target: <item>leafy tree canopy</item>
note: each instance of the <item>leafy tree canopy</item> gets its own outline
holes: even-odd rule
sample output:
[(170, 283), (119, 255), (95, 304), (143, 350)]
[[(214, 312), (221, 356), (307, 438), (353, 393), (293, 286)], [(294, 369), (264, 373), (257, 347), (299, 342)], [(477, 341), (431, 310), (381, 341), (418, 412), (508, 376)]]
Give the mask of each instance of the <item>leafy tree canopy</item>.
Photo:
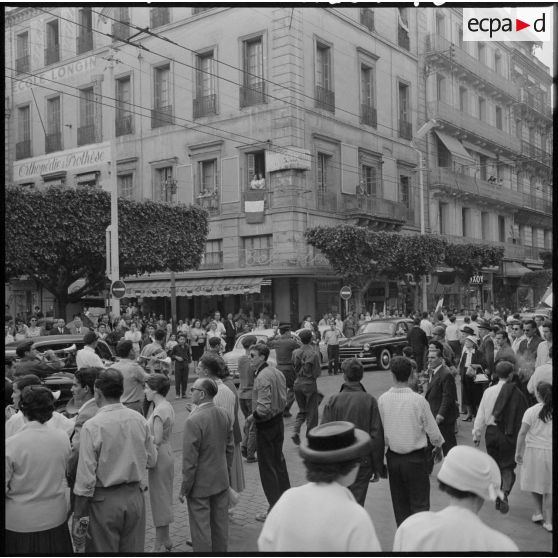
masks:
[(504, 251), (503, 247), (494, 247), (489, 245), (475, 244), (456, 244), (446, 243), (445, 256), (445, 264), (446, 266), (455, 268), (462, 281), (467, 282), (471, 276), (485, 267), (498, 266), (503, 259)]
[(546, 251), (540, 251), (539, 255), (543, 262), (543, 265), (544, 269), (551, 269), (553, 265), (552, 256), (552, 251), (548, 250), (544, 250)]
[(538, 270), (527, 273), (522, 277), (520, 283), (525, 286), (531, 287), (536, 290), (546, 289), (552, 282), (552, 269), (541, 269), (543, 270)]
[[(99, 290), (104, 285), (106, 264), (106, 228), (110, 223), (110, 193), (97, 189), (78, 189), (55, 187), (39, 190), (24, 190), (18, 187), (7, 187), (5, 198), (5, 244), (6, 248), (5, 271), (7, 278), (28, 275), (56, 296), (60, 305), (77, 301), (83, 296)], [(119, 228), (119, 265), (122, 276), (169, 270), (182, 271), (198, 267), (204, 250), (208, 227), (207, 212), (195, 206), (172, 205), (150, 201), (140, 202), (118, 199)], [(79, 278), (86, 278), (85, 286), (68, 295), (68, 287)]]

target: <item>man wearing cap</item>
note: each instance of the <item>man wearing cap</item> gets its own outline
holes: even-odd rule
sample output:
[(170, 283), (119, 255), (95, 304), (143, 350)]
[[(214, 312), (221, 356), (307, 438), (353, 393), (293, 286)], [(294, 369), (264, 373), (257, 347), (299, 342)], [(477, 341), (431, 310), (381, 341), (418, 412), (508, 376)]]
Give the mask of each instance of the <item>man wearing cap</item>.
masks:
[(283, 415), (286, 419), (291, 416), (290, 410), (295, 400), (294, 387), (295, 376), (292, 359), (293, 351), (299, 348), (299, 344), (294, 337), (290, 334), (291, 327), (290, 323), (280, 322), (278, 329), (280, 335), (277, 338), (277, 335), (268, 341), (268, 345), (270, 349), (275, 349), (277, 365), (277, 368), (284, 374), (286, 382), (287, 390), (286, 402)]
[(479, 350), (483, 353), (487, 368), (489, 377), (492, 377), (494, 370), (494, 345), (493, 340), (490, 334), (491, 326), (487, 320), (481, 318), (477, 321), (479, 341)]
[(370, 436), (349, 422), (337, 421), (321, 425), (311, 430), (299, 448), (306, 470), (307, 484), (287, 490), (269, 513), (258, 539), (258, 549), (262, 552), (311, 552), (382, 552), (372, 521), (367, 512), (356, 501), (347, 487), (353, 483), (357, 474), (360, 458), (370, 452)]
[(368, 433), (371, 439), (370, 452), (361, 457), (358, 474), (354, 482), (349, 488), (358, 503), (364, 507), (369, 484), (372, 478), (379, 482), (383, 467), (384, 439), (382, 426), (377, 401), (371, 394), (367, 393), (361, 382), (363, 375), (363, 366), (357, 358), (345, 360), (341, 366), (344, 380), (339, 393), (332, 395), (327, 402), (323, 411), (322, 424), (340, 420), (351, 422), (358, 428)]
[[(429, 480), (430, 452), (435, 462), (442, 460), (442, 446), (444, 439), (429, 406), (428, 402), (420, 395), (412, 390), (408, 384), (412, 369), (411, 361), (407, 357), (395, 356), (390, 363), (394, 385), (377, 400), (384, 431), (385, 443), (388, 449), (386, 453), (389, 483), (396, 523), (399, 525), (409, 516), (420, 511), (427, 511), (430, 507), (430, 487)], [(434, 448), (431, 453), (428, 449), (428, 439)]]
[(98, 341), (97, 335), (93, 332), (89, 331), (84, 336), (84, 345), (83, 349), (79, 350), (76, 355), (76, 361), (77, 369), (88, 368), (105, 368), (104, 364), (102, 360), (95, 351)]
[(444, 461), (437, 476), (440, 490), (449, 496), (449, 505), (441, 511), (417, 513), (405, 520), (396, 531), (392, 552), (460, 552), (519, 552), (518, 547), (509, 537), (485, 525), (477, 515), (486, 500), (494, 501), (500, 493), (500, 473), (494, 460), (488, 455), (476, 449), (461, 444), (451, 449)]

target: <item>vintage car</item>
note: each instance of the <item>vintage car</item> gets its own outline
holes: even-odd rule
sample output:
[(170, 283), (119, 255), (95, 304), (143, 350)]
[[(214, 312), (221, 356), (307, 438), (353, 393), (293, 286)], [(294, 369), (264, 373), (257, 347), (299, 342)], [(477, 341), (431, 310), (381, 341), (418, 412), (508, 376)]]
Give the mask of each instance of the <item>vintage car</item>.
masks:
[(383, 319), (367, 321), (360, 326), (355, 336), (340, 341), (340, 357), (341, 361), (351, 358), (358, 358), (364, 366), (373, 366), (385, 370), (389, 370), (392, 356), (401, 355), (403, 347), (407, 345), (407, 335), (413, 323), (411, 319), (401, 318)]
[[(43, 379), (43, 383), (53, 391), (60, 391), (61, 393), (56, 403), (57, 410), (61, 412), (72, 397), (71, 388), (73, 381), (73, 375), (77, 368), (76, 363), (76, 352), (84, 347), (83, 335), (64, 334), (35, 337), (33, 347), (40, 353), (50, 350), (54, 351), (58, 357), (64, 360), (64, 366), (52, 374)], [(96, 352), (107, 366), (116, 359), (111, 347), (103, 340), (98, 340)], [(17, 363), (16, 348), (22, 341), (5, 344), (5, 365)]]

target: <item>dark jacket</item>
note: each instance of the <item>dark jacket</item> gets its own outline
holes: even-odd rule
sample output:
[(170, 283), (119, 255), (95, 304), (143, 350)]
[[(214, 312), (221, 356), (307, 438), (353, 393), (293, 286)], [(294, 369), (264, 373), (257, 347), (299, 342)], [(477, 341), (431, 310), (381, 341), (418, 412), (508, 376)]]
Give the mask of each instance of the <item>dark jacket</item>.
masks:
[[(191, 361), (191, 350), (188, 344), (186, 342), (183, 346), (179, 344), (174, 346), (170, 354), (171, 359), (175, 364), (175, 371), (180, 371), (188, 370), (189, 364)], [(176, 356), (182, 357), (183, 361), (176, 360)]]
[(420, 327), (416, 325), (412, 327), (407, 336), (407, 339), (415, 354), (425, 351), (428, 345), (428, 339), (424, 331)]
[(268, 346), (276, 351), (276, 359), (278, 367), (292, 367), (292, 359), (293, 351), (301, 346), (290, 333), (286, 333), (276, 338), (274, 338), (268, 341)]
[(429, 404), (434, 417), (440, 415), (444, 417), (444, 423), (449, 424), (454, 423), (457, 417), (457, 405), (456, 407), (457, 395), (455, 381), (453, 376), (446, 366), (442, 365), (433, 377), (426, 392), (425, 397)]
[(225, 333), (225, 337), (228, 338), (235, 338), (237, 332), (236, 325), (228, 319), (224, 321)]
[(507, 381), (502, 387), (494, 406), (493, 414), (496, 424), (501, 432), (507, 437), (511, 438), (514, 444), (516, 443), (523, 416), (528, 407), (528, 402), (525, 396), (515, 383)]
[(480, 342), (479, 350), (483, 353), (486, 363), (490, 378), (493, 375), (495, 363), (494, 362), (494, 345), (493, 340), (488, 333)]

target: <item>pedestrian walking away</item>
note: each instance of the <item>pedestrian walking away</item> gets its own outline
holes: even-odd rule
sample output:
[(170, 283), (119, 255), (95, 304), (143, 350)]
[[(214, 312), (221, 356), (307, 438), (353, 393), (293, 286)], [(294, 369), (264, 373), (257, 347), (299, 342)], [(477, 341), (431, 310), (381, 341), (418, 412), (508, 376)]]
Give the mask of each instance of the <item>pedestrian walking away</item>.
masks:
[(356, 477), (361, 457), (370, 453), (370, 437), (365, 431), (355, 428), (351, 422), (336, 421), (321, 425), (311, 430), (299, 449), (306, 470), (307, 484), (287, 490), (269, 513), (258, 539), (258, 549), (262, 552), (337, 552), (382, 552), (374, 526), (367, 512), (356, 501), (347, 487), (353, 483)]
[(359, 504), (364, 506), (368, 489), (370, 482), (378, 482), (384, 474), (383, 467), (384, 442), (383, 429), (376, 399), (366, 391), (361, 382), (363, 375), (363, 367), (358, 359), (347, 359), (342, 363), (343, 381), (339, 393), (332, 395), (328, 400), (323, 411), (322, 424), (335, 421), (345, 421), (353, 423), (356, 427), (368, 433), (371, 440), (370, 451), (360, 456), (359, 469), (355, 481), (348, 487)]

